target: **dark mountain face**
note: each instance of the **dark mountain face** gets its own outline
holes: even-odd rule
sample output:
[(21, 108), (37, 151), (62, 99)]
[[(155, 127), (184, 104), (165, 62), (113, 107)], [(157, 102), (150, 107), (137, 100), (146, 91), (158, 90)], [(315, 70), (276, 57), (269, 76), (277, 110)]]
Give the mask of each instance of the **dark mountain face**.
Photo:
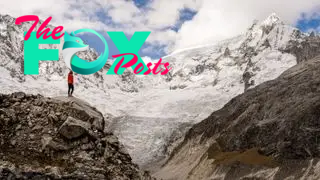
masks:
[(220, 110), (215, 112), (209, 117), (200, 123), (194, 126), (187, 134), (187, 140), (199, 135), (201, 135), (201, 142), (205, 142), (209, 138), (215, 137), (223, 151), (239, 151), (259, 147), (262, 154), (271, 155), (280, 159), (300, 159), (316, 157), (320, 157), (320, 120), (320, 57), (297, 66), (287, 71), (275, 80), (264, 83), (256, 88), (248, 90), (247, 92), (233, 99)]
[[(167, 163), (157, 175), (166, 179), (174, 177), (178, 179), (184, 178), (191, 179), (195, 178), (204, 179), (224, 176), (218, 179), (234, 179), (235, 177), (242, 178), (248, 177), (262, 179), (281, 179), (290, 177), (294, 179), (302, 179), (307, 177), (311, 179), (317, 179), (320, 175), (319, 171), (320, 145), (320, 59), (319, 55), (317, 58), (301, 63), (283, 73), (279, 78), (262, 84), (234, 98), (221, 109), (213, 113), (207, 118), (201, 122), (193, 126), (188, 132), (183, 142), (179, 147), (175, 149), (171, 157)], [(185, 172), (181, 173), (174, 173), (167, 171), (173, 167), (184, 168)], [(185, 158), (186, 164), (180, 161)], [(163, 176), (167, 172), (172, 175)]]
[(152, 179), (147, 173), (139, 171), (139, 167), (131, 162), (131, 157), (113, 134), (104, 131), (105, 121), (101, 113), (86, 103), (76, 98), (67, 98), (63, 97), (54, 99), (20, 93), (14, 93), (10, 95), (0, 95), (0, 179)]
[[(297, 57), (297, 61), (298, 63), (309, 60), (315, 57), (320, 54), (320, 37), (315, 35), (316, 34), (312, 33), (310, 35), (305, 37), (305, 38), (298, 40), (290, 40), (288, 43), (287, 47), (283, 50), (284, 52), (293, 54)], [(301, 36), (301, 33), (297, 31), (293, 34), (295, 34), (295, 36)]]

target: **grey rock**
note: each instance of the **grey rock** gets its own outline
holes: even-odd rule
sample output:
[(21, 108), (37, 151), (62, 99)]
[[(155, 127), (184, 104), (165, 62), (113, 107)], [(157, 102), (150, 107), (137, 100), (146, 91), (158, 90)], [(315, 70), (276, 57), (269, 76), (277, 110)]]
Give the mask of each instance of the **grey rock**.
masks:
[(290, 53), (295, 55), (297, 58), (298, 63), (306, 61), (315, 57), (319, 55), (320, 53), (320, 47), (319, 49), (320, 43), (320, 37), (318, 36), (306, 36), (302, 41), (300, 40), (290, 40), (289, 44), (287, 46), (283, 51), (284, 52)]
[(27, 95), (25, 93), (21, 92), (15, 92), (17, 93), (13, 93), (12, 96), (17, 99), (21, 100)]
[(52, 137), (47, 135), (44, 135), (42, 138), (41, 142), (42, 144), (42, 150), (46, 148), (48, 144), (52, 141)]
[(22, 126), (20, 125), (22, 124), (18, 124), (16, 128), (16, 130), (20, 130)]
[(105, 140), (105, 141), (110, 143), (113, 144), (118, 144), (119, 142), (117, 138), (118, 137), (112, 136), (108, 136), (102, 139)]
[[(104, 126), (104, 118), (101, 113), (87, 103), (78, 99), (47, 98), (40, 96), (10, 94), (6, 95), (0, 94), (0, 113), (3, 118), (0, 118), (0, 179), (108, 179), (119, 179), (123, 180), (136, 179), (152, 179), (148, 173), (140, 171), (138, 166), (132, 163), (130, 155), (123, 149), (115, 136), (111, 132), (105, 133), (98, 126)], [(18, 96), (24, 103), (15, 103)]]
[(231, 55), (230, 49), (227, 47), (224, 52), (224, 56), (226, 56), (226, 57)]
[(86, 133), (88, 133), (91, 127), (91, 125), (90, 124), (74, 118), (69, 116), (65, 122), (62, 125), (59, 130), (59, 133), (65, 137), (69, 139), (74, 139), (79, 137), (85, 134)]
[(57, 116), (53, 114), (49, 114), (49, 116), (48, 116), (52, 123), (57, 122), (58, 121), (58, 117)]

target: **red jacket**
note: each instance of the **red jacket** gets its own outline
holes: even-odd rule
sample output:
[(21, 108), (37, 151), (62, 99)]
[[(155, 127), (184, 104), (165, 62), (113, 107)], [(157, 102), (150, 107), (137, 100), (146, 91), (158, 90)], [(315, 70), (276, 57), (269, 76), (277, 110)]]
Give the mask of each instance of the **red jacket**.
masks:
[(74, 80), (73, 78), (73, 74), (69, 73), (68, 76), (68, 84), (73, 84)]

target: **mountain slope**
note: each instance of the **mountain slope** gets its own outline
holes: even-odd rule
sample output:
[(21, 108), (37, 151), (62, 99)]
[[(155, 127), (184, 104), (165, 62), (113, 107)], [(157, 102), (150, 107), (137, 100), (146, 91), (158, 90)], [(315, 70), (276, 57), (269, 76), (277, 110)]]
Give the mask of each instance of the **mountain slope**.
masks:
[(170, 159), (157, 176), (166, 179), (261, 179), (320, 179), (320, 126), (319, 122), (320, 92), (320, 57), (301, 63), (286, 71), (277, 79), (259, 85), (232, 99), (221, 109), (212, 113), (209, 117), (192, 127), (187, 133), (183, 142), (175, 150)]
[[(174, 142), (193, 124), (198, 122), (207, 117), (212, 112), (220, 108), (232, 98), (261, 83), (275, 78), (287, 69), (306, 58), (313, 57), (318, 54), (318, 50), (309, 51), (309, 46), (315, 49), (320, 46), (319, 36), (311, 37), (290, 26), (284, 24), (274, 13), (264, 21), (254, 23), (246, 33), (213, 45), (181, 51), (163, 58), (173, 66), (172, 72), (165, 76), (136, 76), (129, 70), (121, 76), (104, 75), (111, 64), (108, 63), (103, 70), (88, 76), (77, 75), (75, 87), (75, 96), (85, 99), (96, 107), (107, 117), (111, 125), (105, 128), (111, 128), (128, 149), (134, 161), (140, 165), (144, 165), (162, 158), (169, 153), (172, 148), (168, 142)], [(60, 50), (60, 60), (55, 62), (40, 61), (40, 76), (23, 76), (23, 33), (31, 24), (25, 22), (22, 27), (14, 24), (15, 19), (9, 16), (0, 16), (0, 67), (1, 77), (0, 81), (2, 93), (9, 93), (13, 91), (23, 91), (29, 93), (38, 93), (48, 96), (58, 96), (65, 95), (67, 90), (66, 77), (68, 71), (62, 59)], [(79, 53), (81, 57), (90, 60), (95, 59), (98, 55), (93, 51)], [(44, 48), (62, 48), (62, 45), (43, 45)]]

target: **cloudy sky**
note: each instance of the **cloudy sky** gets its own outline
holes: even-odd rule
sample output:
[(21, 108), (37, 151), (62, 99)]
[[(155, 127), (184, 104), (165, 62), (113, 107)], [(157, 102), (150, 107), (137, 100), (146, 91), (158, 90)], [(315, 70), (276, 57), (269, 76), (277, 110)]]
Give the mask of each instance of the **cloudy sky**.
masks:
[[(124, 31), (129, 39), (135, 31), (152, 31), (146, 42), (139, 52), (140, 56), (146, 56), (156, 59), (161, 57), (175, 50), (186, 48), (199, 45), (208, 44), (243, 33), (252, 23), (255, 19), (259, 20), (263, 20), (270, 14), (274, 12), (285, 22), (297, 27), (305, 32), (312, 31), (320, 32), (320, 0), (226, 0), (135, 0), (131, 1), (127, 0), (27, 0), (0, 0), (0, 14), (8, 14), (15, 17), (30, 14), (38, 15), (40, 18), (45, 19), (50, 16), (53, 16), (52, 25), (62, 25), (68, 31), (84, 28), (88, 28), (96, 30), (105, 36), (108, 42), (111, 54), (118, 54), (117, 50), (105, 31)], [(87, 34), (81, 36), (89, 45), (99, 51), (103, 50), (103, 46), (99, 40), (93, 35)]]

